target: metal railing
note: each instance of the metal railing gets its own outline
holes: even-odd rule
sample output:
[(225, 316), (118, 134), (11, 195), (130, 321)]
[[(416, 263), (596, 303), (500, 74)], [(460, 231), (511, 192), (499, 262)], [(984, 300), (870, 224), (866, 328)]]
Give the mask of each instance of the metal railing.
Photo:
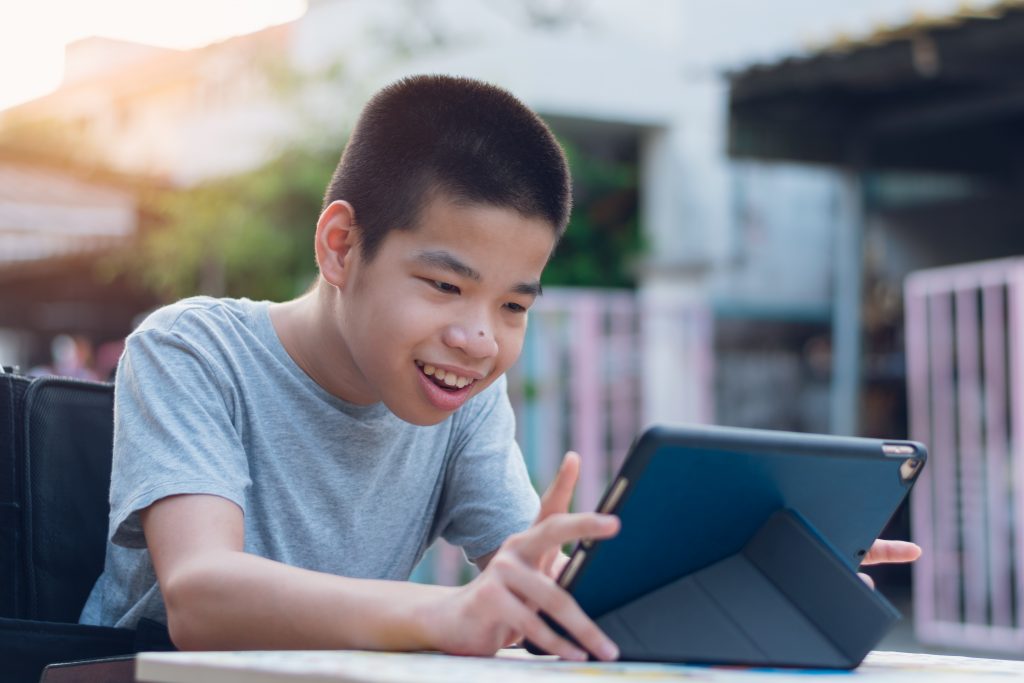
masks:
[(924, 642), (942, 645), (1019, 651), (1024, 645), (1024, 259), (1011, 259), (919, 271), (908, 277), (905, 287), (906, 334), (911, 436), (930, 445), (930, 461), (915, 489), (912, 501), (913, 536), (925, 552), (914, 568), (914, 612), (917, 637)]

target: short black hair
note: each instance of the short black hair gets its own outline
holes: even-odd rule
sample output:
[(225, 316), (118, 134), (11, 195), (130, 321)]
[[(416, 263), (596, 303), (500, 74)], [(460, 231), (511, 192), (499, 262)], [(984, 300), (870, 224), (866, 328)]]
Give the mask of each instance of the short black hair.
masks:
[(427, 202), (439, 195), (470, 204), (483, 204), (513, 209), (525, 217), (543, 219), (551, 225), (557, 239), (565, 230), (571, 208), (571, 181), (565, 154), (548, 127), (540, 117), (507, 91), (486, 83), (462, 77), (423, 75), (402, 79), (379, 90), (363, 108), (325, 194), (324, 209), (335, 200), (347, 200), (354, 208), (363, 258), (371, 261), (389, 231), (414, 229)]

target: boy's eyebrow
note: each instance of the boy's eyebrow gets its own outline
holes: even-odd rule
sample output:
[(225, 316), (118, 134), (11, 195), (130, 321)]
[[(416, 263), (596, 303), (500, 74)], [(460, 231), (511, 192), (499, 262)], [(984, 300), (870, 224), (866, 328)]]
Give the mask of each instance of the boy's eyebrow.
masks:
[[(466, 278), (479, 282), (482, 278), (480, 273), (454, 256), (449, 252), (442, 250), (434, 250), (432, 251), (420, 251), (415, 255), (415, 259), (422, 263), (444, 269)], [(515, 293), (527, 296), (538, 297), (543, 293), (541, 284), (538, 280), (531, 282), (519, 282), (510, 289)]]
[(526, 282), (518, 283), (512, 287), (512, 291), (515, 293), (536, 298), (543, 294), (541, 283), (538, 280), (533, 282)]
[(434, 251), (421, 251), (416, 256), (416, 260), (426, 264), (441, 268), (475, 281), (479, 281), (482, 279), (480, 273), (471, 267), (462, 262), (449, 252), (441, 250)]

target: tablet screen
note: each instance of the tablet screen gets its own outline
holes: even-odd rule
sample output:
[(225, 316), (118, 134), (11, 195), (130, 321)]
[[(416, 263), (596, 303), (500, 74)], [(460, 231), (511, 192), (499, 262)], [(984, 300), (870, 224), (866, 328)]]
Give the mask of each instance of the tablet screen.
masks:
[(922, 464), (926, 455), (922, 445), (913, 443), (896, 458), (883, 452), (883, 444), (898, 444), (904, 448), (910, 443), (736, 429), (682, 428), (654, 428), (640, 437), (609, 492), (624, 478), (628, 481), (614, 510), (623, 522), (618, 536), (581, 550), (587, 555), (562, 580), (585, 611), (594, 618), (666, 584), (738, 552), (776, 510), (787, 508), (797, 511), (853, 570), (901, 503), (921, 468), (918, 464), (909, 478), (901, 467), (909, 458)]

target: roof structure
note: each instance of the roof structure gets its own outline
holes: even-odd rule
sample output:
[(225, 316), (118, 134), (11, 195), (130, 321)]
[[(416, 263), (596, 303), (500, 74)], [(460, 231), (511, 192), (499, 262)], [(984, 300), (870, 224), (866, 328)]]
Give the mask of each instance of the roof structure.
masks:
[(735, 156), (894, 168), (1011, 175), (1019, 173), (1024, 150), (1024, 0), (1008, 0), (983, 7), (967, 6), (947, 17), (919, 17), (904, 26), (882, 29), (856, 40), (845, 38), (812, 53), (772, 64), (758, 65), (730, 74), (730, 152)]
[(120, 243), (134, 232), (136, 224), (136, 199), (127, 191), (79, 179), (62, 172), (38, 166), (0, 162), (0, 267), (15, 264), (86, 252), (94, 252)]

